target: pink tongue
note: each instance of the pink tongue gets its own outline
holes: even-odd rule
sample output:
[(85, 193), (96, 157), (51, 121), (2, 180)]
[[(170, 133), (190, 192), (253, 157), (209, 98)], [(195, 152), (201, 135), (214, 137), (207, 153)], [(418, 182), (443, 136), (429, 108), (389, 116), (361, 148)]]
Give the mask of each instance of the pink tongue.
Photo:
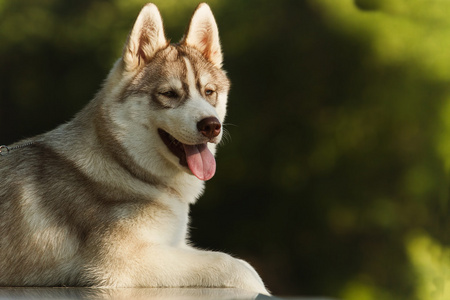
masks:
[(186, 157), (189, 168), (194, 175), (201, 180), (205, 181), (210, 179), (214, 176), (216, 168), (216, 163), (213, 155), (207, 147), (206, 142), (205, 144), (193, 145), (187, 145), (183, 144), (186, 153)]

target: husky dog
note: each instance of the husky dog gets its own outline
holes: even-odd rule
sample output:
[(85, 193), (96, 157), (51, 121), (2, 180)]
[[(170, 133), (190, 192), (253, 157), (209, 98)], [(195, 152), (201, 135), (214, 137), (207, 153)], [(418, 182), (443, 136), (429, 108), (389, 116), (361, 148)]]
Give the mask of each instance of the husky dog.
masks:
[(194, 203), (203, 191), (204, 181), (214, 176), (216, 165), (214, 157), (215, 149), (223, 134), (222, 126), (225, 116), (229, 80), (221, 68), (222, 55), (216, 22), (208, 5), (200, 4), (193, 14), (186, 34), (179, 44), (169, 44), (165, 37), (161, 16), (155, 4), (147, 4), (140, 12), (124, 47), (123, 55), (115, 64), (96, 97), (69, 122), (49, 132), (0, 149), (0, 286), (91, 286), (114, 287), (233, 287), (268, 294), (260, 277), (248, 263), (223, 253), (196, 249), (187, 240), (189, 206)]

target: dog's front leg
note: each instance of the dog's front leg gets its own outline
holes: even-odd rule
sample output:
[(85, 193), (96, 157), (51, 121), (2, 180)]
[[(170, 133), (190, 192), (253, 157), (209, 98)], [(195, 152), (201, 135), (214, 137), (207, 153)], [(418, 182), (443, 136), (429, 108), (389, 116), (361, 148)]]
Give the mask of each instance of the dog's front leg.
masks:
[[(199, 250), (194, 248), (184, 247), (183, 248), (164, 246), (149, 246), (146, 250), (144, 255), (137, 257), (126, 257), (126, 265), (118, 266), (121, 264), (109, 264), (110, 268), (99, 268), (103, 270), (101, 277), (96, 279), (101, 281), (103, 285), (120, 287), (221, 287), (238, 288), (263, 294), (269, 294), (257, 272), (246, 262), (242, 260), (236, 259), (225, 253)], [(96, 272), (97, 276), (100, 274)]]
[(234, 258), (227, 254), (219, 252), (204, 251), (193, 248), (156, 247), (151, 250), (152, 259), (149, 280), (157, 286), (180, 287), (228, 287), (239, 288), (264, 294), (269, 294), (257, 272), (245, 261)]

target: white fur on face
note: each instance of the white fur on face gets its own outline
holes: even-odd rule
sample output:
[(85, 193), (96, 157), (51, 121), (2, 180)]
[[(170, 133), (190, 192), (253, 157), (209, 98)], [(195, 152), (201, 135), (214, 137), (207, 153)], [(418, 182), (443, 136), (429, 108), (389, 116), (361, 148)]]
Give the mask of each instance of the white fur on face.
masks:
[[(202, 120), (209, 117), (220, 118), (214, 107), (204, 99), (197, 89), (195, 75), (190, 61), (185, 57), (184, 59), (187, 71), (186, 80), (188, 87), (190, 97), (181, 105), (173, 109), (169, 109), (159, 114), (158, 125), (182, 143), (190, 145), (204, 143), (207, 141), (203, 135), (197, 130), (197, 123)], [(218, 143), (221, 138), (221, 134), (211, 142)]]

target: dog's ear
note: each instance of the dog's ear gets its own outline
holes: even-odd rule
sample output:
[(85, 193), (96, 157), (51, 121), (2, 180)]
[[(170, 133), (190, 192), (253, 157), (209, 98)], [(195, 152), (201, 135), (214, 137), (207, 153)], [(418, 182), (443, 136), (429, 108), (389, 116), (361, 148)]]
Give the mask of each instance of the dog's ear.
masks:
[(166, 47), (168, 43), (165, 37), (162, 19), (158, 8), (153, 4), (149, 3), (143, 7), (138, 16), (131, 32), (128, 37), (123, 53), (123, 59), (126, 71), (131, 71), (138, 67), (146, 64), (158, 50)]
[(205, 3), (201, 3), (195, 11), (191, 19), (187, 33), (181, 43), (198, 49), (204, 56), (206, 58), (216, 66), (220, 68), (223, 60), (219, 37), (218, 28), (210, 7)]

